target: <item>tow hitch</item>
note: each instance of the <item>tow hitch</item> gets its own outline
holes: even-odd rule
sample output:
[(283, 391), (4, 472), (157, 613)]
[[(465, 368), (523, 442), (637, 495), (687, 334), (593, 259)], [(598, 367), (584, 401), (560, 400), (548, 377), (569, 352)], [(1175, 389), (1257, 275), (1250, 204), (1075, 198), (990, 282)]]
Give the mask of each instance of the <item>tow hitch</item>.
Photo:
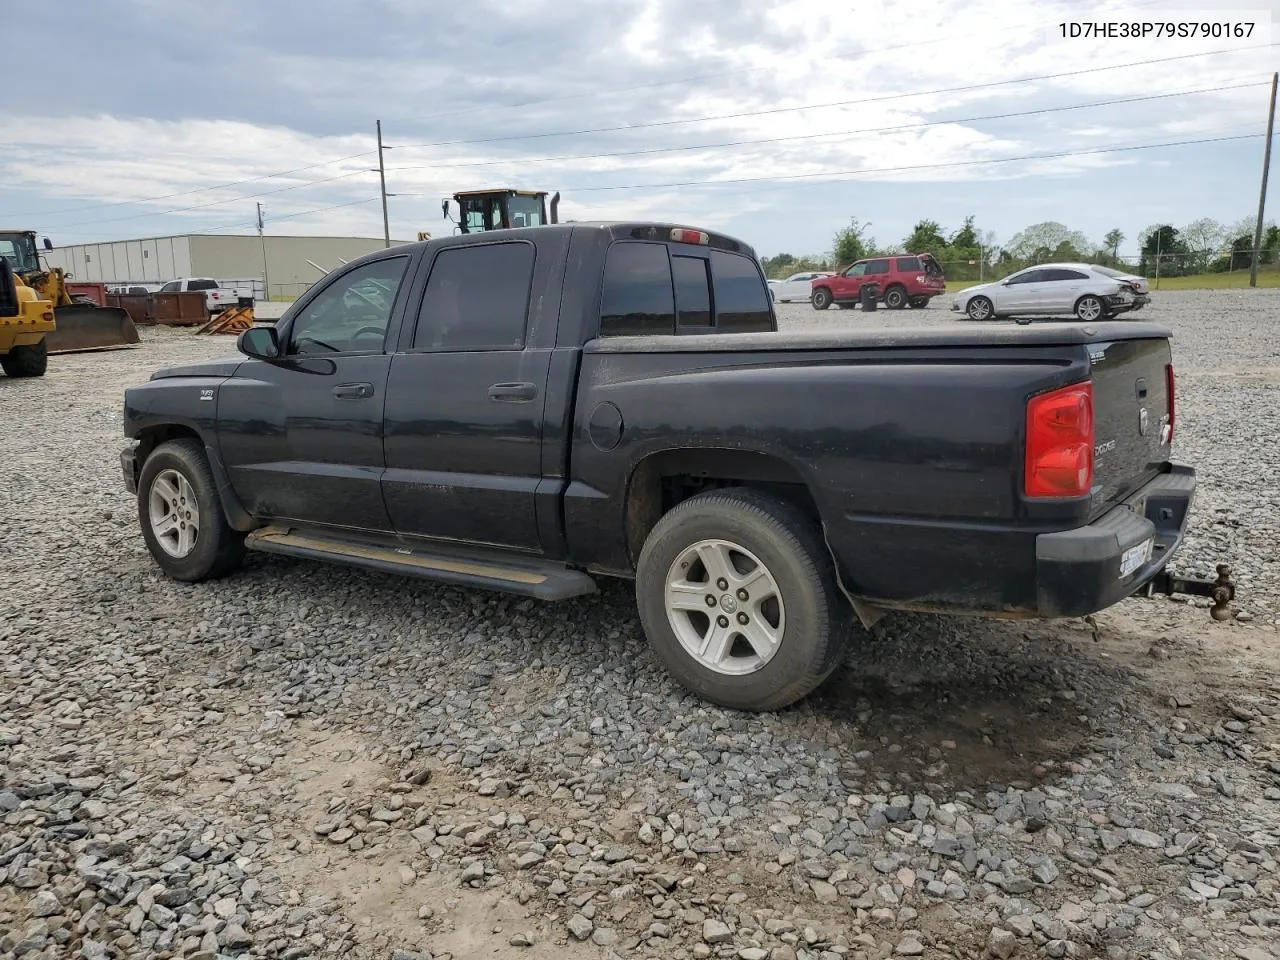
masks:
[(1223, 621), (1233, 618), (1233, 613), (1229, 606), (1235, 598), (1235, 586), (1231, 579), (1231, 569), (1228, 565), (1216, 565), (1217, 579), (1212, 581), (1179, 577), (1162, 570), (1144, 587), (1144, 596), (1151, 597), (1158, 594), (1171, 596), (1177, 594), (1205, 597), (1214, 601), (1210, 609), (1210, 615), (1214, 620)]

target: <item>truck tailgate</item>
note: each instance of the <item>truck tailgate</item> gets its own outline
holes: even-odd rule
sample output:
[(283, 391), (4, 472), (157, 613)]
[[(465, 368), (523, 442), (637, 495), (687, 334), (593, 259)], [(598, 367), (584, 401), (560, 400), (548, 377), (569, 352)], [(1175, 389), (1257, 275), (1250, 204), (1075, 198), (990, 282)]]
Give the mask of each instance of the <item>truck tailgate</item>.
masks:
[(1167, 339), (1151, 338), (1096, 343), (1089, 345), (1094, 413), (1095, 463), (1094, 468), (1095, 514), (1100, 513), (1151, 479), (1169, 459), (1173, 422), (1171, 349)]

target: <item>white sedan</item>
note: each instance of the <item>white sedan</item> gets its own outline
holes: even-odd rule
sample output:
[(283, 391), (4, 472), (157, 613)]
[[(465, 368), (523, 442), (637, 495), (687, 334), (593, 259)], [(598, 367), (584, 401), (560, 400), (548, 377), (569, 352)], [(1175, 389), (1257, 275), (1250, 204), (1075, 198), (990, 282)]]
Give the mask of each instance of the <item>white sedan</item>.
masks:
[(830, 272), (816, 271), (795, 273), (783, 280), (772, 280), (768, 281), (770, 289), (776, 302), (785, 302), (798, 301), (809, 302), (811, 298), (811, 281), (816, 278), (834, 275)]
[(1039, 264), (1016, 272), (1003, 280), (964, 289), (954, 299), (951, 309), (978, 321), (1015, 316), (1073, 316), (1081, 321), (1092, 322), (1141, 308), (1150, 301), (1148, 282), (1145, 278), (1106, 267), (1074, 263)]

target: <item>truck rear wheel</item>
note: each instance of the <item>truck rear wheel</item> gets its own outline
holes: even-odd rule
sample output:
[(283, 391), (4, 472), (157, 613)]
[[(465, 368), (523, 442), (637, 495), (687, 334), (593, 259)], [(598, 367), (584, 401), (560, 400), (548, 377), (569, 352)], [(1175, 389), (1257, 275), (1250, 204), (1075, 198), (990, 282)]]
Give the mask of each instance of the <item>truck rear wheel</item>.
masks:
[(829, 676), (843, 656), (852, 622), (844, 607), (831, 561), (819, 528), (791, 503), (743, 487), (705, 493), (684, 501), (661, 518), (646, 540), (639, 559), (636, 586), (639, 616), (652, 647), (674, 680), (706, 700), (735, 709), (754, 711), (777, 710), (802, 699)]
[(153, 558), (167, 576), (180, 581), (195, 582), (222, 577), (238, 567), (244, 556), (244, 536), (227, 525), (213, 475), (200, 443), (193, 439), (179, 439), (160, 444), (147, 458), (140, 471), (137, 497), (138, 515), (145, 542)]
[(47, 345), (45, 339), (41, 339), (37, 344), (12, 347), (8, 353), (0, 357), (0, 367), (7, 376), (14, 378), (43, 376), (47, 370)]

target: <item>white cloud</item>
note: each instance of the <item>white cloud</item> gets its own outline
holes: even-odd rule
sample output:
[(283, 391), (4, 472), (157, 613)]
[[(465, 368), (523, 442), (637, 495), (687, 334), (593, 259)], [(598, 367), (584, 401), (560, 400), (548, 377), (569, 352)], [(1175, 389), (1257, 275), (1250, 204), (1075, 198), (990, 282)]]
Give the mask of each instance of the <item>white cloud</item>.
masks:
[[(501, 184), (561, 189), (565, 218), (659, 217), (720, 226), (748, 214), (777, 219), (782, 195), (809, 198), (824, 190), (821, 180), (883, 185), (1042, 181), (1083, 178), (1145, 164), (1176, 173), (1178, 155), (1118, 153), (983, 165), (972, 161), (1254, 132), (1261, 125), (1262, 87), (1001, 120), (937, 123), (951, 119), (1064, 106), (1073, 103), (1263, 80), (1274, 52), (1263, 50), (966, 90), (920, 93), (1219, 49), (1224, 42), (1046, 44), (1045, 27), (1061, 18), (1095, 19), (1166, 6), (1142, 0), (1132, 4), (947, 0), (915, 9), (887, 0), (870, 0), (854, 9), (821, 0), (634, 0), (612, 4), (547, 0), (507, 8), (484, 0), (434, 21), (410, 0), (387, 0), (401, 26), (377, 45), (336, 44), (326, 33), (300, 45), (281, 35), (259, 63), (257, 97), (240, 96), (222, 115), (191, 111), (178, 83), (162, 115), (153, 86), (123, 89), (109, 113), (70, 106), (53, 119), (37, 111), (0, 113), (0, 185), (5, 203), (38, 228), (66, 238), (100, 239), (248, 223), (260, 197), (273, 232), (381, 232), (378, 203), (335, 207), (375, 195), (372, 121), (381, 113), (387, 133), (394, 234), (439, 227), (438, 198), (459, 189)], [(610, 127), (640, 123), (636, 130), (414, 148), (406, 145)], [(166, 198), (210, 185), (255, 178), (354, 154), (366, 155), (243, 185)], [(696, 189), (596, 190), (605, 186), (733, 180), (749, 182)], [(691, 147), (641, 155), (547, 161), (543, 157)], [(646, 123), (776, 110), (781, 112), (652, 127)], [(175, 5), (149, 0), (148, 14), (172, 21)], [(718, 73), (724, 78), (672, 86), (665, 81)], [(777, 138), (777, 142), (714, 148), (708, 144)], [(484, 31), (459, 30), (468, 15), (484, 20)], [(341, 17), (342, 7), (320, 3), (318, 16)], [(823, 176), (791, 183), (781, 179), (807, 174)], [(502, 105), (550, 99), (518, 109)], [(285, 2), (254, 15), (276, 15)]]

